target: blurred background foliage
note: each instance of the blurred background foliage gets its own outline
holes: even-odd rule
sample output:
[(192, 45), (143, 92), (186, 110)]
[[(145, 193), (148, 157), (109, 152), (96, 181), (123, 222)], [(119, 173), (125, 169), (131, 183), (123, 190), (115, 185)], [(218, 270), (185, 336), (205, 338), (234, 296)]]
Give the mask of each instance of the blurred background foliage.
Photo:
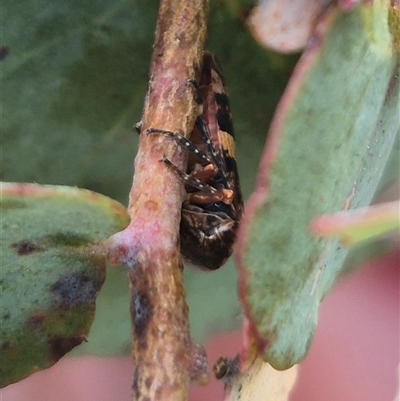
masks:
[[(2, 149), (1, 180), (79, 186), (110, 196), (126, 205), (133, 174), (133, 161), (137, 151), (138, 138), (133, 125), (140, 120), (146, 87), (158, 8), (158, 2), (154, 0), (122, 0), (115, 2), (104, 0), (81, 1), (39, 0), (34, 1), (16, 0), (2, 7), (2, 116)], [(256, 171), (270, 120), (298, 56), (281, 56), (260, 48), (248, 31), (244, 21), (253, 1), (211, 1), (207, 49), (215, 53), (223, 67), (227, 81), (236, 134), (238, 166), (245, 198), (249, 195), (254, 185)], [(212, 274), (186, 269), (185, 280), (193, 336), (200, 342), (216, 332), (237, 328), (241, 321), (239, 303), (237, 299), (237, 275), (231, 260), (224, 268)], [(87, 343), (74, 352), (102, 355), (129, 353), (131, 347), (128, 285), (125, 271), (121, 268), (109, 268), (107, 278), (98, 298), (96, 318)]]

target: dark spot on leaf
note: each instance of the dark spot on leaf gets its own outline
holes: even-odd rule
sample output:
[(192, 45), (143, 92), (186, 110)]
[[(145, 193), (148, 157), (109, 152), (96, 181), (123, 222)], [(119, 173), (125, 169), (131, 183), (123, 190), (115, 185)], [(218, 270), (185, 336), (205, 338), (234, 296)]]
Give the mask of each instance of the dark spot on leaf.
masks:
[(79, 247), (87, 244), (91, 241), (88, 237), (74, 234), (75, 233), (60, 233), (62, 232), (51, 235), (48, 236), (44, 239), (49, 242), (51, 245), (55, 246), (59, 245), (64, 246)]
[(32, 329), (36, 329), (41, 327), (44, 323), (46, 318), (46, 314), (43, 312), (37, 312), (28, 317), (27, 323), (30, 328)]
[(76, 346), (80, 344), (87, 338), (83, 335), (79, 335), (79, 336), (68, 338), (56, 337), (48, 340), (48, 345), (51, 357), (53, 362), (56, 362), (68, 352)]
[(30, 254), (34, 252), (40, 251), (44, 250), (38, 245), (31, 241), (25, 240), (20, 241), (20, 242), (12, 244), (11, 246), (16, 249), (17, 254), (21, 256), (29, 255)]
[(50, 287), (57, 306), (63, 309), (69, 309), (81, 305), (88, 305), (93, 303), (97, 291), (95, 279), (83, 273), (74, 273), (63, 277)]
[(153, 306), (146, 292), (136, 292), (133, 298), (131, 308), (132, 306), (132, 317), (134, 325), (134, 330), (137, 337), (141, 337), (145, 335), (148, 327), (148, 325), (153, 313)]
[(393, 74), (389, 83), (386, 93), (385, 101), (388, 102), (391, 97), (392, 97), (394, 93), (394, 89), (396, 88), (397, 84), (397, 82), (396, 82), (399, 78), (399, 76), (395, 74)]
[(9, 320), (10, 318), (10, 313), (7, 313), (3, 316), (3, 320)]
[(1, 46), (0, 49), (0, 61), (2, 61), (6, 58), (9, 53), (10, 49), (9, 46)]
[(11, 346), (10, 342), (6, 341), (7, 342), (2, 343), (1, 348), (2, 351), (4, 352), (8, 351), (11, 347)]
[(103, 24), (99, 26), (99, 29), (103, 32), (111, 36), (113, 32), (111, 28), (104, 24)]

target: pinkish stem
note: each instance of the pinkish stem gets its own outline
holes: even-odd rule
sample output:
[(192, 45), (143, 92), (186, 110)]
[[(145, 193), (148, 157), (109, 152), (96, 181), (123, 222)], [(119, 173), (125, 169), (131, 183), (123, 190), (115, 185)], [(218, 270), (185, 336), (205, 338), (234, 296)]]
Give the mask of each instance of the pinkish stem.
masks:
[(146, 135), (147, 128), (156, 128), (178, 132), (188, 137), (193, 129), (197, 107), (192, 85), (187, 80), (198, 78), (204, 47), (208, 9), (208, 0), (163, 0), (160, 5), (154, 49), (151, 64), (149, 85), (143, 112), (139, 149), (135, 162), (135, 174), (131, 190), (128, 209), (131, 220), (128, 228), (110, 238), (109, 259), (112, 264), (122, 264), (127, 267), (130, 284), (134, 367), (133, 388), (133, 400), (186, 400), (190, 381), (205, 383), (208, 379), (208, 367), (204, 349), (192, 342), (189, 331), (188, 314), (183, 283), (183, 268), (179, 248), (179, 229), (182, 203), (185, 193), (182, 183), (178, 176), (159, 160), (165, 155), (184, 171), (187, 155), (170, 138), (156, 134)]

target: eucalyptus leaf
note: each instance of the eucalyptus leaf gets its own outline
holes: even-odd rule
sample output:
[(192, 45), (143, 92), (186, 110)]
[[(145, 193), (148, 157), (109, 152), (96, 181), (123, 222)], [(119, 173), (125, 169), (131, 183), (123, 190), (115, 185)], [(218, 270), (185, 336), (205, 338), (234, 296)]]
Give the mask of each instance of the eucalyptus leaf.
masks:
[(395, 12), (387, 1), (378, 0), (360, 6), (346, 13), (333, 6), (321, 20), (312, 41), (297, 65), (271, 125), (270, 136), (261, 162), (256, 189), (248, 204), (239, 242), (237, 257), (240, 270), (240, 294), (250, 325), (249, 330), (265, 360), (278, 369), (286, 369), (303, 359), (310, 345), (317, 322), (319, 303), (337, 278), (349, 249), (343, 246), (336, 240), (319, 239), (313, 236), (309, 228), (310, 222), (319, 215), (332, 213), (343, 209), (363, 207), (369, 204), (376, 190), (400, 127), (399, 116), (399, 57), (394, 38), (399, 37), (398, 27), (390, 25), (390, 14)]
[(1, 284), (1, 344), (0, 383), (1, 387), (19, 380), (36, 371), (51, 366), (75, 346), (86, 340), (95, 313), (95, 299), (105, 279), (105, 248), (101, 244), (105, 238), (128, 225), (128, 218), (124, 207), (115, 201), (87, 190), (80, 190), (76, 188), (43, 186), (34, 184), (1, 183)]

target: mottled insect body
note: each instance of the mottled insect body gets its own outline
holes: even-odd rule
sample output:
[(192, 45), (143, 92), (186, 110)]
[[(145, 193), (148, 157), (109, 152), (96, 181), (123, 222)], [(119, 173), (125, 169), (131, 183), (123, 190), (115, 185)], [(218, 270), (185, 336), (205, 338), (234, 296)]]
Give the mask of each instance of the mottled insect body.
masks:
[(231, 255), (240, 218), (243, 211), (243, 201), (239, 183), (235, 154), (235, 146), (233, 126), (228, 100), (220, 67), (213, 56), (206, 51), (203, 60), (203, 65), (199, 85), (192, 81), (199, 102), (202, 106), (202, 112), (197, 118), (189, 141), (179, 134), (152, 128), (147, 133), (160, 133), (170, 136), (189, 150), (189, 155), (187, 171), (183, 173), (167, 159), (163, 157), (162, 161), (179, 174), (185, 182), (187, 197), (182, 206), (182, 214), (180, 226), (180, 237), (181, 253), (184, 259), (192, 265), (207, 270), (215, 270), (222, 266)]

